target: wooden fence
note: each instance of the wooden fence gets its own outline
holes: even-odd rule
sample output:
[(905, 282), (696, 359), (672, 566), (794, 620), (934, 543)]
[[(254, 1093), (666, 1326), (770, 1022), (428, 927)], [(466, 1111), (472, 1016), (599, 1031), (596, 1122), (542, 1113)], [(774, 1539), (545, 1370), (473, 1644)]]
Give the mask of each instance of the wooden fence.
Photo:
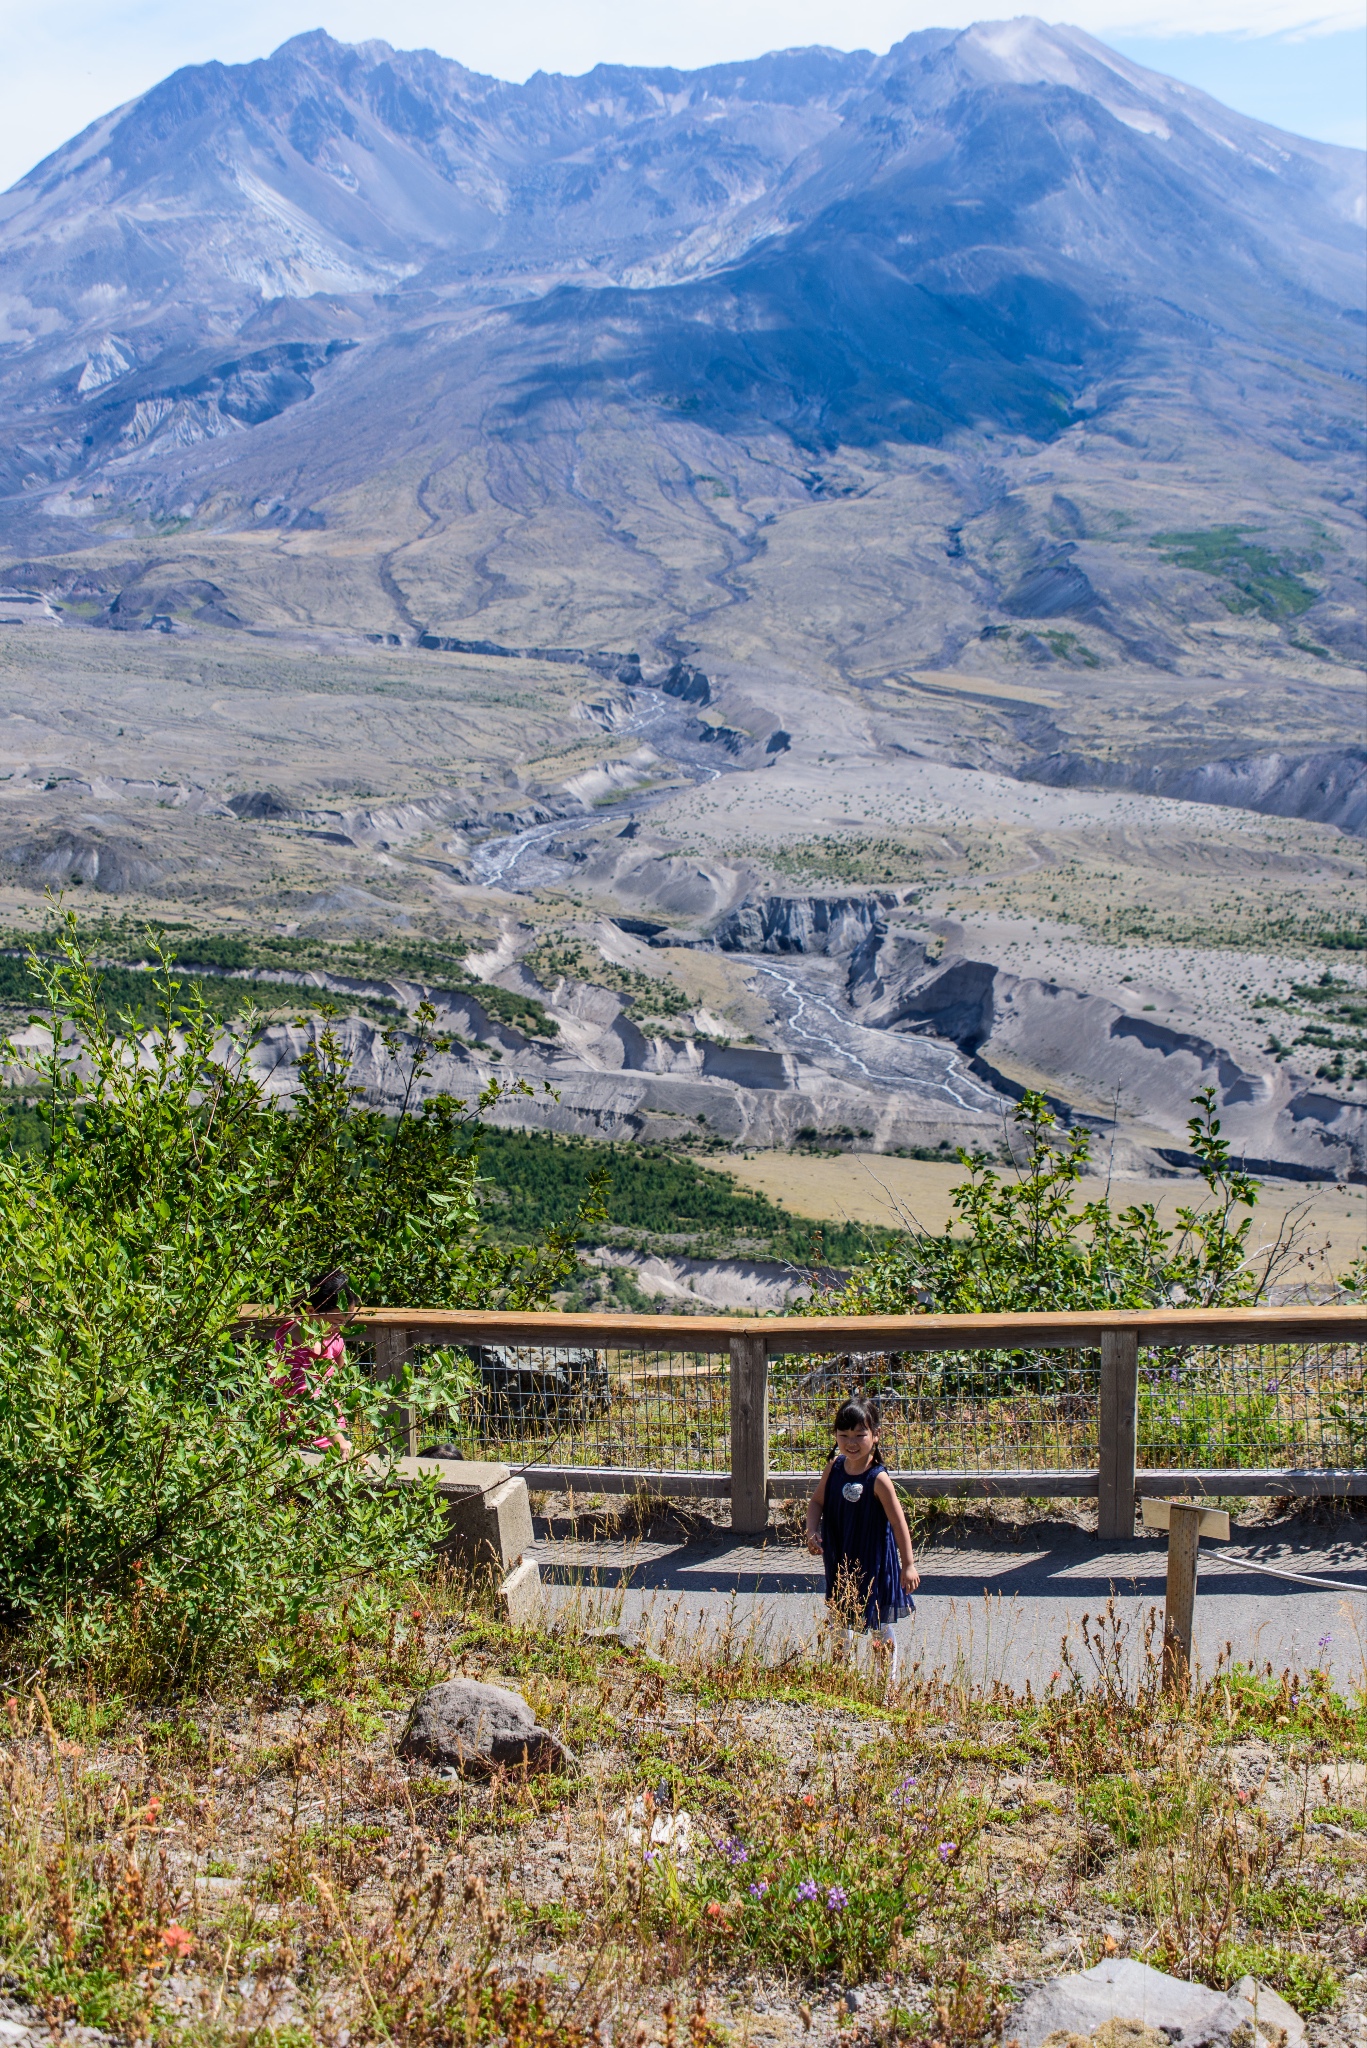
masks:
[[(816, 1481), (816, 1465), (781, 1470), (772, 1456), (771, 1387), (797, 1361), (822, 1360), (819, 1389), (880, 1386), (925, 1364), (927, 1354), (976, 1362), (977, 1414), (997, 1386), (1019, 1385), (1020, 1360), (1086, 1360), (1087, 1376), (1053, 1404), (1083, 1420), (1048, 1436), (1053, 1463), (897, 1460), (892, 1469), (900, 1488), (915, 1495), (1096, 1497), (1101, 1537), (1131, 1536), (1137, 1500), (1144, 1495), (1367, 1495), (1367, 1304), (1346, 1306), (962, 1316), (738, 1318), (369, 1309), (344, 1318), (347, 1330), (372, 1348), (377, 1374), (391, 1378), (426, 1347), (456, 1347), (486, 1358), (636, 1357), (611, 1386), (605, 1364), (598, 1457), (561, 1464), (541, 1450), (517, 1465), (533, 1488), (730, 1497), (733, 1528), (754, 1532), (765, 1527), (771, 1498), (805, 1494)], [(709, 1449), (692, 1430), (692, 1464), (633, 1461), (631, 1431), (613, 1438), (611, 1410), (627, 1383), (648, 1378), (662, 1356), (695, 1361), (658, 1373), (657, 1400), (667, 1400), (711, 1398), (714, 1430)], [(1207, 1357), (1239, 1358), (1247, 1412), (1224, 1432)], [(1248, 1453), (1268, 1444), (1339, 1452), (1333, 1463), (1250, 1463)], [(1153, 1416), (1148, 1447), (1178, 1441), (1190, 1461), (1157, 1466), (1140, 1457), (1139, 1421)], [(941, 1411), (941, 1435), (954, 1447), (955, 1395), (919, 1395), (918, 1413)], [(791, 1441), (824, 1456), (819, 1439), (829, 1428), (829, 1399)], [(1280, 1436), (1268, 1410), (1281, 1404), (1301, 1417), (1295, 1429)], [(416, 1456), (422, 1434), (412, 1411), (404, 1411), (404, 1451)], [(243, 1327), (277, 1324), (281, 1313), (247, 1308)], [(1014, 1411), (1017, 1447), (1038, 1443)], [(1068, 1462), (1068, 1444), (1086, 1443), (1087, 1462)], [(495, 1450), (507, 1458), (518, 1442), (505, 1431)]]

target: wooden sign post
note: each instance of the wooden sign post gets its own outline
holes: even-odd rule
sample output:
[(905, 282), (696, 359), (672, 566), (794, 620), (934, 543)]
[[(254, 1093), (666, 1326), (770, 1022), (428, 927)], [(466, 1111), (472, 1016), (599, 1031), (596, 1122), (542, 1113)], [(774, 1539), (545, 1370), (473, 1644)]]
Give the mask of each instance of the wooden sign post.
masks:
[(1163, 1657), (1163, 1680), (1165, 1688), (1186, 1690), (1191, 1666), (1193, 1621), (1200, 1536), (1229, 1541), (1230, 1533), (1228, 1513), (1174, 1502), (1145, 1499), (1142, 1504), (1143, 1526), (1168, 1530), (1166, 1598)]

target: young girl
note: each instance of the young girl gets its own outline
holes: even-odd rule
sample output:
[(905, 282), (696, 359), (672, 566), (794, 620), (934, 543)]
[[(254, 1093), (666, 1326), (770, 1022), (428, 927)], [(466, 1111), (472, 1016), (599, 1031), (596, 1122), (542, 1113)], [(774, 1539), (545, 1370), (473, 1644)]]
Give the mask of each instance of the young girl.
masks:
[(863, 1605), (866, 1626), (889, 1655), (888, 1682), (896, 1678), (899, 1654), (893, 1625), (904, 1612), (915, 1611), (912, 1595), (920, 1582), (905, 1514), (879, 1453), (880, 1411), (876, 1400), (851, 1398), (843, 1403), (835, 1416), (836, 1455), (828, 1465), (806, 1508), (808, 1550), (824, 1557), (827, 1601), (835, 1605), (850, 1585)]

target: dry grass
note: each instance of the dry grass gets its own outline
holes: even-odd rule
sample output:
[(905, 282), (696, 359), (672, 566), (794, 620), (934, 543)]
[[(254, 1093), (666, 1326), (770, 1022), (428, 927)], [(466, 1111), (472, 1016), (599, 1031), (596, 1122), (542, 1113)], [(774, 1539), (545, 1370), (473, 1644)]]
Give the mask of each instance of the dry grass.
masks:
[[(944, 1231), (953, 1222), (952, 1190), (966, 1179), (958, 1160), (945, 1162), (902, 1158), (889, 1154), (842, 1153), (801, 1155), (781, 1151), (729, 1156), (725, 1165), (738, 1181), (783, 1202), (798, 1215), (904, 1228), (913, 1223), (932, 1233)], [(1255, 1242), (1272, 1241), (1286, 1216), (1295, 1216), (1307, 1246), (1325, 1250), (1335, 1271), (1353, 1257), (1367, 1237), (1367, 1188), (1351, 1185), (1311, 1184), (1265, 1184), (1259, 1193)], [(1171, 1228), (1179, 1204), (1198, 1206), (1206, 1191), (1193, 1179), (1141, 1179), (1085, 1179), (1078, 1188), (1079, 1204), (1108, 1194), (1114, 1208), (1153, 1202), (1164, 1225)]]
[[(1352, 2038), (1367, 1955), (1367, 1699), (1335, 1699), (1322, 1680), (1220, 1671), (1190, 1705), (1123, 1691), (1115, 1626), (1104, 1616), (1090, 1635), (1085, 1675), (1065, 1657), (1044, 1700), (917, 1676), (890, 1695), (831, 1640), (767, 1668), (742, 1635), (701, 1644), (667, 1631), (653, 1656), (566, 1617), (553, 1631), (508, 1629), (492, 1619), (486, 1589), (442, 1577), (273, 1646), (273, 1675), (242, 1673), (198, 1697), (160, 1698), (135, 1659), (65, 1684), (15, 1678), (0, 1768), (0, 1953), (12, 1989), (44, 2014), (147, 2040), (427, 2044), (633, 2042), (924, 2041), (959, 2048), (998, 2038), (1015, 1983), (1120, 1950), (1219, 1984), (1252, 1967), (1321, 2020), (1324, 2041)], [(572, 1775), (448, 1779), (398, 1760), (394, 1744), (414, 1693), (452, 1672), (514, 1683), (578, 1753)]]

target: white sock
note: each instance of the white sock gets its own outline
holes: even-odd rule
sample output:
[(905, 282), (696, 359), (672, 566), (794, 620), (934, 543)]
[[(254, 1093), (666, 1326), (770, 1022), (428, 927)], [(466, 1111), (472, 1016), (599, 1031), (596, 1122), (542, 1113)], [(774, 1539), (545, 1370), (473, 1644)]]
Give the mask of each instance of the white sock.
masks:
[(894, 1625), (890, 1623), (878, 1624), (875, 1634), (888, 1646), (889, 1656), (887, 1669), (889, 1685), (896, 1680), (900, 1657), (900, 1652)]

